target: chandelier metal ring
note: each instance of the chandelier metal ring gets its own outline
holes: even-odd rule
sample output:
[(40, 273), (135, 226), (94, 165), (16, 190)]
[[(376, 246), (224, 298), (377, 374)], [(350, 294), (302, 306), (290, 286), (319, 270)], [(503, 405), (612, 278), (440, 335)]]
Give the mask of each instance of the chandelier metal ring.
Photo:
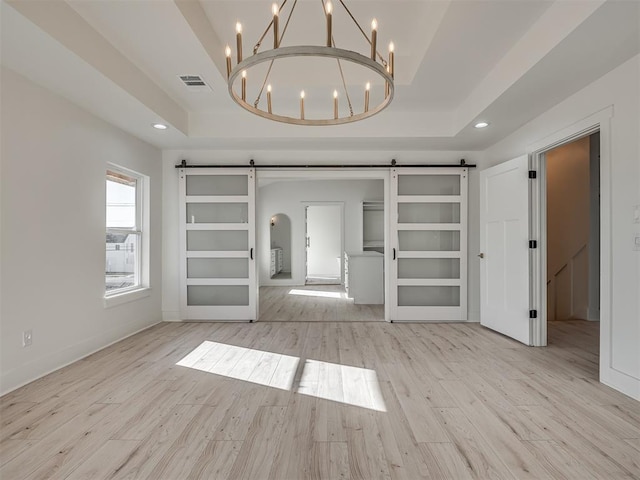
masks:
[[(310, 46), (287, 46), (256, 53), (238, 63), (231, 71), (228, 78), (228, 89), (230, 95), (236, 103), (249, 112), (267, 119), (289, 124), (313, 126), (336, 125), (349, 123), (368, 118), (384, 110), (392, 101), (394, 94), (394, 82), (393, 75), (381, 64), (365, 56), (353, 51), (327, 46)], [(382, 78), (386, 86), (386, 93), (381, 103), (363, 112), (343, 117), (321, 119), (292, 117), (273, 113), (254, 107), (237, 94), (233, 88), (235, 81), (242, 73), (259, 64), (287, 57), (308, 57), (333, 58), (351, 62), (371, 70)]]

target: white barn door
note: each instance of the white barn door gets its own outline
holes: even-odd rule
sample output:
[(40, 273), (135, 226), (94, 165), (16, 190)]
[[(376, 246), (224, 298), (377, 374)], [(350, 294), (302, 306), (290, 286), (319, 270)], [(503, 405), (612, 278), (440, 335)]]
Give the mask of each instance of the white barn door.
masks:
[(403, 168), (391, 170), (391, 182), (390, 253), (390, 288), (389, 296), (391, 304), (390, 312), (392, 321), (463, 321), (467, 319), (467, 198), (468, 172), (466, 168)]
[(181, 318), (195, 320), (257, 320), (257, 287), (255, 227), (255, 171), (251, 169), (188, 168), (179, 170), (181, 274)]
[(528, 159), (525, 155), (480, 172), (480, 221), (481, 321), (482, 325), (515, 339), (527, 345), (532, 345), (532, 336), (529, 314), (530, 285), (529, 276), (529, 204)]

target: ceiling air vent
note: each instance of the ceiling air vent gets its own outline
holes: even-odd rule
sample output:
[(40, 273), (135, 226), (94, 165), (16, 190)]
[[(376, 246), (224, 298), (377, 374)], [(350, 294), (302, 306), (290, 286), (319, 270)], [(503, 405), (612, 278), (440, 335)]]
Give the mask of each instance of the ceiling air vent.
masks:
[(208, 92), (212, 90), (210, 88), (199, 75), (180, 75), (179, 77), (189, 90), (195, 92)]

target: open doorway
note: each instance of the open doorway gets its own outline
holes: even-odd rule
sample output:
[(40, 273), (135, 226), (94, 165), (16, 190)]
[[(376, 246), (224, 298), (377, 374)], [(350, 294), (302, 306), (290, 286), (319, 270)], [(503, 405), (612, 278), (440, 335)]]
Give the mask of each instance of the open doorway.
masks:
[(305, 204), (305, 238), (306, 250), (305, 261), (306, 266), (305, 285), (338, 285), (342, 283), (342, 270), (343, 234), (343, 204), (327, 203)]
[(546, 250), (547, 346), (570, 349), (579, 355), (585, 366), (597, 379), (598, 373), (600, 337), (599, 333), (600, 307), (600, 133), (596, 132), (548, 150), (544, 156), (544, 167), (546, 186)]
[[(379, 303), (364, 302), (354, 298), (346, 288), (345, 254), (362, 253), (369, 248), (371, 224), (366, 210), (371, 203), (378, 205), (379, 235), (375, 237), (377, 248), (383, 251), (387, 240), (388, 216), (384, 203), (389, 181), (389, 172), (385, 170), (323, 170), (262, 170), (257, 173), (257, 189), (256, 216), (259, 220), (256, 230), (258, 249), (257, 253), (259, 298), (259, 321), (290, 322), (357, 322), (384, 321), (386, 313), (384, 300), (385, 286)], [(279, 274), (272, 275), (271, 251), (281, 246), (284, 255), (287, 242), (273, 238), (272, 231), (279, 226), (279, 214), (288, 216), (291, 235), (290, 278), (284, 278)], [(387, 260), (384, 254), (378, 253), (380, 257), (379, 282), (385, 285), (384, 264)], [(320, 260), (315, 260), (315, 246), (325, 247), (325, 252), (319, 252)], [(316, 215), (318, 208), (328, 214), (317, 222)], [(283, 261), (283, 271), (288, 269)], [(306, 248), (308, 237), (310, 250)], [(306, 262), (309, 254), (311, 262)], [(277, 252), (275, 265), (277, 271)]]
[(271, 247), (270, 264), (270, 278), (275, 279), (291, 279), (291, 222), (289, 218), (286, 214), (279, 213), (271, 216), (270, 224), (271, 228), (270, 233), (270, 243)]

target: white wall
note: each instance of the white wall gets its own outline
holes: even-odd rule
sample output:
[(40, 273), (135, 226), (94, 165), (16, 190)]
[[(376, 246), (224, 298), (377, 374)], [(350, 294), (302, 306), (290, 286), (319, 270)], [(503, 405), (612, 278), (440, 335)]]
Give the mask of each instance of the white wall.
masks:
[(603, 156), (601, 164), (608, 158), (610, 177), (602, 176), (602, 192), (609, 191), (610, 210), (601, 212), (603, 226), (609, 219), (612, 230), (603, 232), (603, 247), (610, 242), (611, 257), (603, 259), (603, 265), (609, 265), (610, 269), (601, 271), (602, 278), (610, 280), (610, 285), (605, 285), (611, 297), (611, 305), (605, 310), (606, 304), (601, 304), (601, 361), (600, 380), (640, 400), (640, 293), (640, 253), (632, 249), (633, 232), (640, 230), (639, 225), (633, 223), (634, 206), (640, 204), (640, 56), (636, 56), (585, 88), (538, 117), (514, 133), (485, 151), (484, 166), (494, 165), (541, 147), (548, 137), (550, 143), (559, 132), (608, 107), (613, 105), (613, 116), (610, 121), (610, 140), (601, 135)]
[(589, 279), (590, 187), (590, 140), (588, 136), (558, 147), (546, 153), (547, 205), (547, 302), (548, 320), (587, 319), (589, 303)]
[[(161, 320), (161, 197), (162, 185), (161, 154), (159, 150), (123, 132), (13, 72), (3, 67), (1, 77), (1, 242), (0, 393), (6, 392)], [(151, 219), (150, 278), (151, 296), (106, 309), (104, 305), (105, 237), (105, 177), (108, 161), (133, 169), (150, 177)], [(33, 345), (22, 348), (22, 331), (33, 330)]]

